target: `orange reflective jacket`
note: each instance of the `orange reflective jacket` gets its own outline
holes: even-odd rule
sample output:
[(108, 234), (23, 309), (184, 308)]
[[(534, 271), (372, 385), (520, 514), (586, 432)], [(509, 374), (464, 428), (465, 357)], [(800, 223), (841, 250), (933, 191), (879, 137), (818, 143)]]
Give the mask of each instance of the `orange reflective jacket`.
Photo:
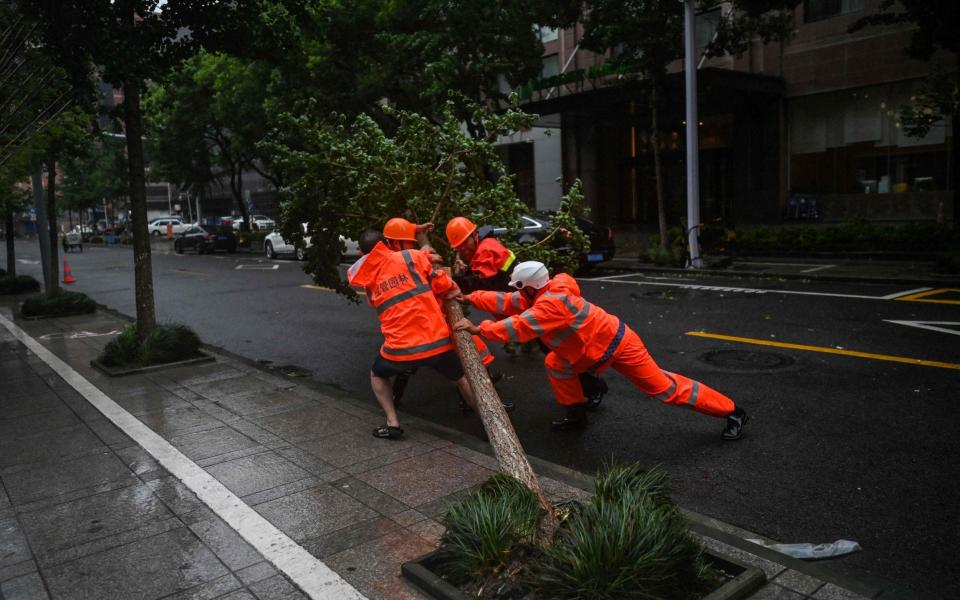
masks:
[(457, 287), (444, 271), (434, 268), (426, 252), (419, 250), (392, 251), (381, 242), (348, 273), (348, 281), (351, 286), (364, 288), (369, 302), (376, 309), (385, 341), (380, 351), (384, 358), (396, 361), (410, 361), (430, 357), (452, 349), (451, 334), (437, 298), (445, 295)]
[(484, 237), (479, 243), (470, 261), (469, 269), (481, 278), (492, 278), (500, 272), (508, 273), (515, 260), (515, 254), (493, 237)]
[(471, 304), (484, 311), (512, 315), (500, 321), (484, 321), (479, 325), (483, 338), (503, 342), (525, 342), (538, 337), (558, 355), (570, 364), (590, 365), (608, 360), (623, 336), (620, 319), (581, 298), (579, 287), (573, 277), (562, 273), (552, 278), (548, 285), (541, 289), (531, 305), (519, 292), (510, 293), (479, 291), (471, 293), (467, 297)]

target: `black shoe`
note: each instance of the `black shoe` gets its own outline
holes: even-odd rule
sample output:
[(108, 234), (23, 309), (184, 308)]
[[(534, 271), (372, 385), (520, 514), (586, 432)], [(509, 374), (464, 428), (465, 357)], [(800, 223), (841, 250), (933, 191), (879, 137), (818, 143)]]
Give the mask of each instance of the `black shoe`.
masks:
[(502, 371), (497, 370), (488, 368), (487, 371), (492, 384), (496, 384), (503, 379), (504, 375)]
[(727, 416), (726, 424), (722, 432), (722, 439), (726, 441), (732, 441), (740, 439), (743, 434), (743, 428), (749, 418), (746, 412), (741, 408), (736, 408), (734, 412)]
[(594, 376), (594, 381), (592, 382), (591, 389), (585, 396), (586, 410), (596, 410), (600, 405), (604, 397), (608, 393), (609, 389), (608, 386), (604, 380), (598, 377)]
[(567, 406), (566, 410), (566, 414), (562, 419), (556, 420), (551, 422), (551, 429), (555, 431), (572, 431), (585, 429), (587, 425), (586, 403), (581, 403)]
[(403, 435), (403, 428), (390, 426), (385, 424), (373, 430), (374, 437), (386, 439), (400, 439)]

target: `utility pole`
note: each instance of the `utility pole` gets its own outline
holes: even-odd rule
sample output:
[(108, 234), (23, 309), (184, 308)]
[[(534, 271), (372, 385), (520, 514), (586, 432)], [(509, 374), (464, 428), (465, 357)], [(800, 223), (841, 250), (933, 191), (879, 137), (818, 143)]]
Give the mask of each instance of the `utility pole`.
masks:
[(684, 33), (684, 44), (685, 50), (684, 65), (686, 96), (686, 148), (687, 170), (687, 233), (690, 261), (688, 268), (698, 269), (703, 267), (698, 240), (700, 217), (699, 186), (699, 128), (697, 100), (697, 69), (695, 59), (695, 0), (683, 0), (685, 28)]

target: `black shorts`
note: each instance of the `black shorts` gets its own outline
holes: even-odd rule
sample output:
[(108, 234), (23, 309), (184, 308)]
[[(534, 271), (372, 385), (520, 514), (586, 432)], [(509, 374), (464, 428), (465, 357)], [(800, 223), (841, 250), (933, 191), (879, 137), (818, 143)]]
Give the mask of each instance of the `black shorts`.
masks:
[(384, 378), (390, 378), (405, 373), (414, 374), (420, 366), (429, 367), (451, 381), (457, 381), (464, 376), (462, 365), (454, 350), (450, 350), (439, 354), (418, 360), (408, 361), (395, 361), (386, 359), (379, 352), (371, 368), (374, 375)]

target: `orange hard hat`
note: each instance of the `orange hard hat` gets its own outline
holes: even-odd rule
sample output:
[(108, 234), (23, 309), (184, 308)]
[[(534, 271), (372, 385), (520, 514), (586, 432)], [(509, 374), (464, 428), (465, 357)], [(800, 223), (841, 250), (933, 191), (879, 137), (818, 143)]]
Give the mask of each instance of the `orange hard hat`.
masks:
[(469, 237), (472, 233), (476, 231), (477, 227), (474, 223), (465, 217), (455, 217), (448, 222), (445, 230), (446, 236), (451, 247), (456, 248), (463, 244)]
[(397, 217), (387, 221), (383, 230), (383, 236), (391, 240), (408, 241), (416, 242), (416, 225), (405, 219)]

